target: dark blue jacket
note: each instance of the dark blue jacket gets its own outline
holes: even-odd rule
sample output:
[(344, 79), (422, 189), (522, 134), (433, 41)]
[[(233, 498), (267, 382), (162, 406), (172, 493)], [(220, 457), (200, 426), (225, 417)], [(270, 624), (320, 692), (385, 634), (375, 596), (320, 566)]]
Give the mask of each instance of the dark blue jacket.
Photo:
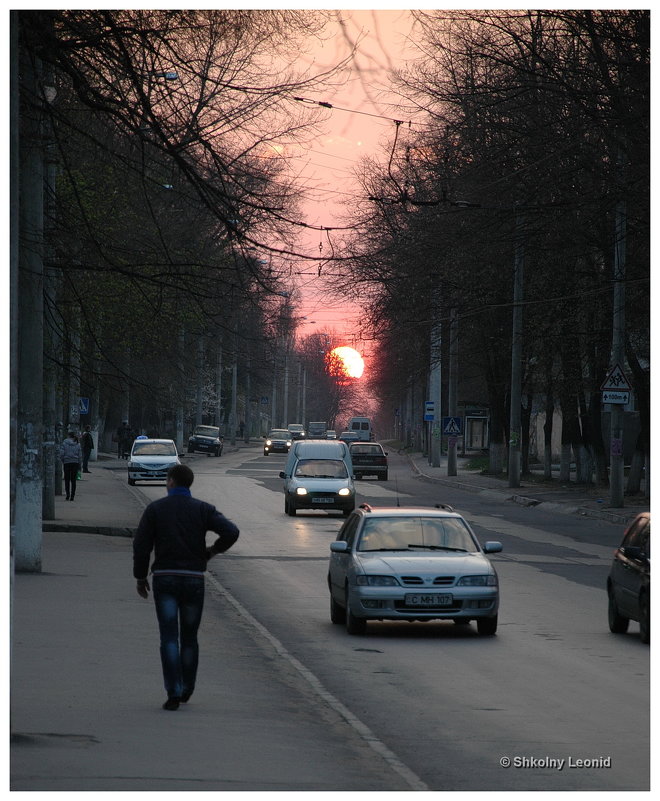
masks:
[(205, 572), (207, 564), (206, 532), (211, 530), (220, 536), (211, 548), (212, 553), (220, 553), (229, 549), (238, 540), (239, 532), (237, 526), (216, 510), (214, 506), (185, 494), (170, 494), (165, 497), (151, 503), (144, 511), (133, 541), (134, 566), (133, 571), (135, 579), (144, 579), (148, 576), (150, 554), (153, 549), (155, 557), (151, 570), (185, 570)]

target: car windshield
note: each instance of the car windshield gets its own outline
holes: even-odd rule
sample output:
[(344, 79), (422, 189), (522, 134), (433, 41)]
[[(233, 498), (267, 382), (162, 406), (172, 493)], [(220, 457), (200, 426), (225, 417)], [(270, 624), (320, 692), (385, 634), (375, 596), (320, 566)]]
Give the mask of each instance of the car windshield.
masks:
[(289, 435), (289, 432), (284, 430), (274, 430), (269, 433), (268, 437), (271, 439), (275, 438), (276, 439), (287, 439)]
[(318, 478), (347, 478), (348, 475), (345, 463), (341, 460), (319, 459), (307, 459), (298, 461), (295, 471), (295, 477)]
[(219, 437), (219, 429), (215, 427), (209, 426), (200, 426), (195, 428), (194, 434), (198, 436), (215, 437)]
[(177, 454), (175, 443), (149, 442), (142, 442), (136, 441), (133, 447), (132, 454), (134, 456), (176, 456)]
[(410, 516), (412, 517), (374, 518), (365, 520), (358, 546), (358, 551), (401, 550), (413, 550), (418, 549), (427, 550), (476, 552), (478, 548), (466, 525), (462, 519), (449, 517), (444, 518), (436, 517)]

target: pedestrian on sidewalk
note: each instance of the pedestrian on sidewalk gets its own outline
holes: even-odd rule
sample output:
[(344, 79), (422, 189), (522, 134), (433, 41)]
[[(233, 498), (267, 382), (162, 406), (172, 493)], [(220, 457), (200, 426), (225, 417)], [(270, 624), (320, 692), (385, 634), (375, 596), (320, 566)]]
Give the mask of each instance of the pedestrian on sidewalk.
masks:
[(91, 425), (86, 425), (84, 431), (81, 436), (82, 462), (82, 473), (88, 473), (92, 472), (88, 468), (88, 463), (91, 453), (94, 448), (94, 441), (91, 432)]
[[(154, 560), (151, 567), (154, 599), (160, 634), (160, 656), (167, 699), (163, 705), (164, 709), (173, 711), (189, 700), (195, 688), (199, 654), (197, 635), (202, 616), (207, 562), (214, 555), (227, 551), (238, 539), (239, 529), (212, 505), (192, 497), (190, 489), (194, 479), (193, 471), (186, 465), (174, 465), (167, 472), (167, 496), (149, 504), (143, 514), (133, 541), (134, 566), (133, 574), (137, 582), (137, 593), (144, 598), (148, 598), (150, 588), (148, 578), (150, 554), (154, 550)], [(206, 531), (213, 531), (219, 535), (214, 544), (207, 548)]]
[(81, 468), (82, 458), (82, 450), (75, 431), (69, 430), (67, 439), (63, 441), (60, 446), (59, 455), (63, 465), (66, 500), (73, 501), (75, 496), (78, 472)]

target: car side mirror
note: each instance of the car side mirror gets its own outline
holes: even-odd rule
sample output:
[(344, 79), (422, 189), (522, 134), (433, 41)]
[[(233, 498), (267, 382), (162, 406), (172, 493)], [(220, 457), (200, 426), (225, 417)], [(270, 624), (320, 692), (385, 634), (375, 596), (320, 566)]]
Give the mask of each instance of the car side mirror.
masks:
[(484, 544), (483, 549), (484, 553), (496, 553), (501, 552), (503, 548), (501, 543), (496, 541), (489, 541)]
[(645, 552), (640, 547), (636, 546), (625, 546), (622, 550), (625, 557), (629, 559), (641, 561), (647, 561), (648, 558)]
[(285, 472), (284, 471), (280, 471), (279, 473), (279, 477), (283, 479), (286, 479), (287, 476)]
[(336, 553), (344, 553), (348, 551), (348, 543), (345, 541), (333, 541), (330, 545), (330, 551)]

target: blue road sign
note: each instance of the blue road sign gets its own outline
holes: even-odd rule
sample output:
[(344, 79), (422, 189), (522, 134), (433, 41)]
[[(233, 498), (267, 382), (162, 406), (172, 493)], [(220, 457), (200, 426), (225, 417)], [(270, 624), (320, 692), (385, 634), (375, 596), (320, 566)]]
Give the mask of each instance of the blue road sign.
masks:
[(463, 417), (442, 417), (442, 425), (443, 435), (450, 436), (461, 436), (463, 432)]
[(79, 414), (89, 414), (89, 398), (81, 397), (79, 399)]

